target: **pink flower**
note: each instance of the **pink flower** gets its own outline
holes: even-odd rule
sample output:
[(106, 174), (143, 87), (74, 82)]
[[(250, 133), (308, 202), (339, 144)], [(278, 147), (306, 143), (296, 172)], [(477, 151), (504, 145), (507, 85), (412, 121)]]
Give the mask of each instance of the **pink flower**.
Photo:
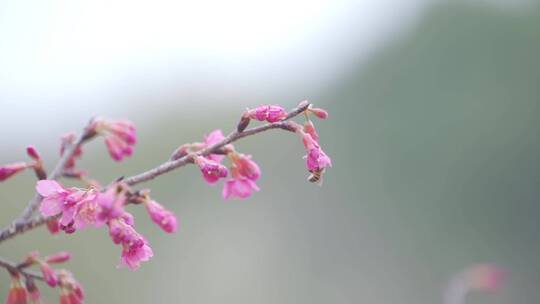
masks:
[(63, 187), (57, 182), (53, 180), (42, 180), (37, 182), (36, 190), (43, 198), (40, 207), (41, 214), (46, 217), (50, 216), (54, 216), (61, 213), (62, 215), (59, 221), (60, 227), (63, 230), (68, 233), (73, 233), (77, 228), (82, 228), (86, 225), (85, 218), (81, 217), (76, 217), (81, 207), (84, 209), (87, 204), (95, 204), (96, 193), (93, 190), (85, 191), (75, 188), (71, 188), (67, 189)]
[(149, 199), (145, 201), (145, 206), (148, 213), (153, 222), (159, 226), (166, 232), (171, 233), (176, 232), (177, 228), (177, 219), (175, 215), (170, 211), (166, 209), (158, 203)]
[(82, 304), (84, 301), (84, 291), (81, 284), (74, 279), (72, 274), (65, 270), (60, 270), (58, 273), (59, 282), (60, 290), (60, 304)]
[(124, 157), (133, 155), (133, 147), (136, 143), (136, 130), (134, 124), (127, 120), (110, 120), (102, 118), (96, 118), (91, 125), (92, 130), (99, 134), (103, 135), (110, 155), (115, 161), (121, 161)]
[[(225, 137), (220, 129), (216, 129), (209, 134), (204, 137), (204, 143), (206, 147), (212, 146), (213, 145), (223, 140)], [(211, 154), (206, 157), (216, 162), (221, 163), (224, 157), (224, 155), (215, 154)]]
[(224, 185), (222, 193), (223, 198), (227, 199), (235, 197), (242, 199), (249, 197), (253, 192), (261, 190), (256, 184), (255, 181), (259, 179), (260, 175), (260, 167), (250, 158), (252, 156), (234, 152), (230, 154), (232, 162), (231, 172), (232, 176)]
[(63, 251), (62, 251), (46, 257), (45, 260), (48, 263), (62, 263), (66, 262), (71, 258), (71, 254), (69, 252)]
[(224, 178), (228, 175), (228, 171), (226, 167), (212, 160), (208, 159), (204, 157), (197, 156), (194, 160), (199, 167), (202, 173), (204, 178), (209, 184), (213, 184), (217, 182), (220, 178)]
[(57, 219), (52, 219), (46, 223), (48, 231), (52, 234), (56, 234), (60, 232), (60, 227)]
[(238, 178), (234, 178), (229, 180), (225, 182), (222, 193), (223, 199), (227, 199), (235, 197), (237, 198), (244, 199), (250, 196), (255, 191), (259, 191), (260, 189), (256, 184), (256, 183), (249, 179), (240, 177)]
[(41, 159), (40, 155), (37, 150), (34, 146), (31, 145), (26, 148), (28, 156), (29, 156), (33, 159), (37, 161), (41, 161)]
[(6, 304), (24, 304), (28, 303), (28, 297), (26, 289), (23, 286), (20, 277), (18, 273), (14, 274), (11, 274), (11, 283), (10, 287), (6, 301)]
[(332, 165), (331, 160), (320, 147), (318, 143), (314, 140), (310, 134), (303, 132), (302, 136), (304, 145), (307, 151), (306, 160), (307, 167), (310, 172), (323, 170), (327, 167), (331, 167)]
[(144, 237), (137, 232), (132, 226), (127, 224), (123, 219), (116, 219), (109, 221), (109, 233), (114, 243), (122, 245), (121, 264), (122, 265), (126, 266), (132, 270), (137, 270), (140, 266), (140, 262), (148, 261), (153, 255), (152, 251)]
[[(100, 192), (97, 197), (96, 201), (100, 208), (97, 215), (97, 223), (106, 223), (111, 220), (117, 218), (123, 217), (128, 213), (124, 210), (124, 206), (126, 202), (125, 192), (121, 185), (117, 185), (110, 187), (104, 192)], [(130, 214), (131, 219), (128, 221), (132, 223), (132, 218)]]
[(310, 108), (312, 107), (308, 108), (308, 111), (312, 113), (318, 117), (318, 118), (322, 119), (326, 119), (328, 116), (328, 112), (325, 110), (321, 108)]
[(0, 181), (2, 181), (6, 180), (12, 176), (32, 166), (28, 164), (23, 162), (18, 162), (16, 163), (8, 164), (0, 166)]
[(55, 272), (47, 263), (41, 262), (40, 264), (40, 268), (43, 275), (45, 281), (49, 286), (54, 287), (58, 284), (58, 279), (55, 273)]
[(271, 123), (275, 122), (280, 121), (286, 118), (288, 114), (284, 109), (284, 108), (278, 105), (262, 105), (252, 110), (248, 110), (247, 114), (249, 118), (254, 119), (261, 121), (266, 121)]
[(233, 176), (238, 175), (254, 181), (258, 180), (261, 174), (260, 169), (256, 162), (253, 161), (251, 155), (247, 155), (240, 153), (231, 153), (231, 157), (233, 164)]

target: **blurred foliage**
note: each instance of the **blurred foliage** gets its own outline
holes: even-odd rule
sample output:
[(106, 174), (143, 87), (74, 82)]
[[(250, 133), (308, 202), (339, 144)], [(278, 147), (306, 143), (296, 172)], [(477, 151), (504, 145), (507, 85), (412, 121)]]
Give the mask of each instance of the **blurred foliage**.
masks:
[[(475, 296), (471, 303), (531, 303), (540, 298), (540, 272), (538, 236), (540, 153), (538, 109), (540, 93), (540, 10), (536, 8), (520, 13), (488, 6), (461, 4), (436, 4), (414, 29), (379, 51), (369, 62), (361, 64), (336, 87), (322, 89), (312, 101), (329, 100), (330, 120), (318, 122), (322, 143), (335, 162), (321, 189), (304, 181), (303, 149), (297, 137), (271, 132), (237, 143), (239, 150), (253, 154), (263, 169), (262, 191), (248, 201), (221, 202), (219, 187), (207, 187), (194, 167), (186, 168), (147, 184), (155, 199), (167, 205), (180, 216), (180, 233), (170, 237), (151, 225), (143, 210), (135, 210), (138, 229), (148, 237), (157, 256), (135, 273), (115, 269), (120, 249), (112, 245), (104, 230), (79, 232), (77, 237), (61, 236), (50, 239), (43, 230), (0, 245), (2, 254), (14, 259), (37, 247), (45, 253), (63, 249), (74, 251), (75, 260), (68, 266), (85, 285), (90, 303), (218, 302), (233, 303), (439, 303), (446, 280), (454, 273), (473, 263), (488, 261), (510, 268), (510, 285), (499, 295)], [(101, 144), (91, 144), (83, 164), (105, 182), (116, 177), (118, 170), (129, 175), (167, 158), (178, 143), (195, 141), (212, 126), (229, 128), (237, 121), (239, 111), (188, 114), (180, 107), (165, 109), (159, 123), (142, 122), (137, 154), (126, 163), (111, 165)], [(21, 176), (0, 186), (1, 220), (4, 224), (19, 212), (34, 181)], [(1, 280), (0, 298), (5, 296), (7, 280)], [(306, 92), (290, 92), (292, 97)]]

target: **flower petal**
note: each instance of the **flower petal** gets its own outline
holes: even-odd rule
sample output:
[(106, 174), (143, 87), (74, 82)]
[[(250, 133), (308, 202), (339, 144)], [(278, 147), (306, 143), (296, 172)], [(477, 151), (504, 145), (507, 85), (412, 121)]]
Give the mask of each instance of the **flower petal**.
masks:
[(52, 197), (50, 198), (46, 198), (41, 202), (40, 211), (43, 216), (51, 216), (59, 214), (62, 210), (61, 209), (61, 202), (56, 197)]
[(36, 187), (36, 191), (41, 195), (45, 197), (50, 196), (62, 191), (63, 187), (57, 182), (53, 180), (41, 180), (37, 182)]

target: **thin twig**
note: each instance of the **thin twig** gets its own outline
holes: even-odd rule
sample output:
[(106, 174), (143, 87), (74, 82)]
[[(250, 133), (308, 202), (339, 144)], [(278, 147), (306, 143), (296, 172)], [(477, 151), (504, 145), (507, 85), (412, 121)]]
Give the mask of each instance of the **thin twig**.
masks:
[[(251, 136), (272, 129), (281, 129), (292, 132), (296, 132), (296, 126), (291, 122), (284, 121), (294, 117), (302, 113), (309, 107), (309, 103), (305, 103), (289, 112), (288, 116), (282, 121), (273, 123), (269, 123), (259, 126), (244, 130), (243, 132), (233, 131), (221, 141), (211, 146), (204, 148), (194, 154), (201, 156), (206, 156), (220, 150), (226, 145), (245, 137)], [(187, 155), (176, 160), (169, 160), (156, 167), (142, 173), (125, 178), (122, 181), (129, 185), (134, 185), (151, 180), (159, 176), (186, 165), (192, 161), (192, 156)], [(0, 231), (0, 243), (19, 234), (42, 225), (49, 221), (59, 217), (59, 215), (50, 217), (44, 217), (40, 215), (32, 219), (28, 219)], [(39, 198), (38, 205), (40, 200)]]
[(18, 267), (17, 264), (16, 264), (1, 257), (0, 258), (0, 267), (6, 268), (8, 271), (12, 272), (16, 272), (20, 273), (26, 277), (31, 277), (31, 278), (39, 280), (44, 281), (44, 279), (42, 275), (38, 273), (31, 270), (26, 269), (23, 267)]

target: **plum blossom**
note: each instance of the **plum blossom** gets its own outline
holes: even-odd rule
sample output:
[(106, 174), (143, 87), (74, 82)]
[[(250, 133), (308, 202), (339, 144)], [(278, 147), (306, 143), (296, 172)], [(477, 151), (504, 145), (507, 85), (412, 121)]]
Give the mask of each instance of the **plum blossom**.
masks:
[(215, 161), (199, 156), (195, 156), (194, 161), (199, 167), (204, 179), (210, 184), (216, 183), (220, 178), (224, 178), (228, 176), (228, 171), (226, 167)]
[(284, 108), (278, 105), (261, 105), (254, 109), (248, 110), (246, 116), (250, 118), (250, 119), (254, 119), (260, 121), (266, 121), (270, 123), (276, 122), (285, 119), (288, 115)]
[(43, 275), (43, 277), (45, 281), (49, 286), (54, 287), (58, 284), (58, 280), (57, 276), (54, 270), (46, 263), (42, 261), (40, 261), (40, 269)]
[(146, 199), (144, 204), (149, 215), (153, 222), (159, 226), (163, 230), (168, 233), (176, 232), (177, 228), (177, 219), (173, 212), (166, 209), (160, 204), (155, 201), (150, 199)]
[(84, 301), (84, 291), (81, 284), (77, 281), (76, 281), (71, 273), (63, 269), (58, 271), (58, 275), (60, 290), (60, 304), (82, 304)]
[(36, 188), (37, 192), (43, 197), (40, 207), (40, 211), (42, 215), (47, 217), (62, 214), (59, 220), (60, 228), (66, 232), (71, 233), (78, 229), (84, 228), (88, 223), (87, 210), (90, 206), (95, 205), (96, 194), (94, 189), (84, 190), (76, 188), (65, 188), (57, 182), (53, 180), (42, 180), (37, 183)]
[(11, 277), (11, 283), (10, 287), (6, 301), (6, 304), (26, 304), (28, 300), (28, 296), (27, 291), (23, 286), (20, 275), (17, 273), (10, 273)]
[(318, 171), (322, 171), (327, 167), (331, 167), (332, 165), (331, 159), (326, 154), (321, 148), (316, 140), (308, 133), (301, 132), (303, 143), (307, 152), (306, 159), (306, 163), (307, 167), (310, 172)]
[(96, 118), (92, 123), (91, 130), (103, 136), (110, 155), (115, 161), (121, 161), (125, 157), (130, 157), (133, 153), (133, 147), (136, 143), (137, 138), (134, 124), (127, 120), (111, 120), (103, 118)]
[(0, 166), (0, 181), (4, 181), (16, 174), (30, 167), (31, 167), (31, 165), (27, 163), (22, 162), (18, 162), (16, 163), (8, 164)]
[(71, 255), (70, 253), (65, 251), (61, 251), (54, 254), (50, 255), (45, 258), (45, 262), (48, 263), (54, 264), (63, 263), (69, 261), (71, 257)]
[(126, 266), (131, 270), (135, 270), (139, 268), (141, 262), (148, 261), (153, 256), (153, 252), (145, 238), (140, 234), (122, 218), (118, 218), (109, 221), (109, 233), (114, 243), (122, 245), (121, 261), (121, 265)]
[(223, 198), (227, 199), (235, 197), (242, 199), (249, 197), (253, 192), (261, 190), (254, 181), (259, 179), (261, 173), (258, 165), (251, 159), (251, 155), (247, 155), (234, 152), (229, 154), (232, 162), (231, 171), (232, 178), (225, 182), (222, 193)]

